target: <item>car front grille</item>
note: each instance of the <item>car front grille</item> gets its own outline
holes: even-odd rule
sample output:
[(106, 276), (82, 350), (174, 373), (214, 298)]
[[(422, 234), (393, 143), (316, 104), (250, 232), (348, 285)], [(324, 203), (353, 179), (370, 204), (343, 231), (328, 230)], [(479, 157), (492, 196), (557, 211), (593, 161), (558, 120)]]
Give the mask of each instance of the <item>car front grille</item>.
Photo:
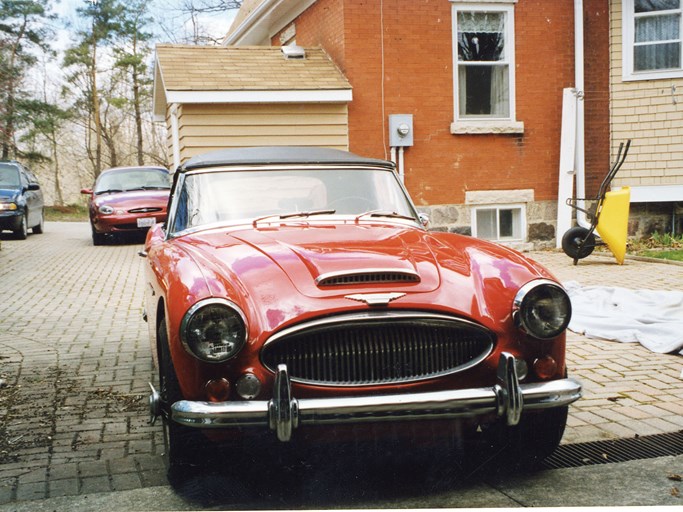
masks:
[(162, 211), (162, 208), (158, 207), (143, 207), (139, 208), (135, 208), (127, 211), (130, 213), (153, 213)]
[(311, 322), (280, 332), (265, 343), (261, 355), (263, 364), (273, 372), (279, 364), (286, 364), (292, 381), (324, 385), (368, 385), (416, 381), (454, 373), (474, 366), (490, 354), (494, 343), (494, 335), (486, 329), (471, 322), (444, 315), (415, 312), (380, 312), (340, 316)]

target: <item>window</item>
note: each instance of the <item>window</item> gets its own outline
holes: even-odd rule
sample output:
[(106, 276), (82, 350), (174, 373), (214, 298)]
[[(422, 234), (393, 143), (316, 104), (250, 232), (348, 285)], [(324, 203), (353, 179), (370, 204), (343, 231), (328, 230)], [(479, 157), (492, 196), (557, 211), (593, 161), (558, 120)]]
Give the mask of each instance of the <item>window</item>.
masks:
[(681, 53), (683, 12), (682, 0), (623, 0), (623, 80), (636, 80), (677, 77), (683, 77), (683, 66)]
[(514, 9), (512, 5), (486, 3), (462, 3), (454, 0), (453, 11), (454, 85), (455, 92), (453, 133), (492, 132), (516, 132), (523, 131), (523, 124), (515, 122), (514, 69)]
[(472, 234), (476, 237), (488, 240), (501, 241), (522, 241), (526, 239), (525, 214), (525, 208), (521, 205), (501, 205), (503, 206), (483, 207), (473, 208)]

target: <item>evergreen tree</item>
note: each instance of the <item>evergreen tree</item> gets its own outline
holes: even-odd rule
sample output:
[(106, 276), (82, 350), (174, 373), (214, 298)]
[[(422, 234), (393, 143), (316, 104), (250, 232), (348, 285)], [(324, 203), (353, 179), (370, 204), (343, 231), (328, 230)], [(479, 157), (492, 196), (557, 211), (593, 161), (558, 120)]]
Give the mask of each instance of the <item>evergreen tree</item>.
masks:
[(95, 2), (84, 0), (84, 6), (77, 8), (78, 15), (85, 20), (85, 27), (77, 31), (77, 39), (76, 44), (67, 50), (64, 57), (64, 66), (76, 69), (68, 78), (71, 83), (76, 84), (85, 77), (85, 88), (82, 92), (86, 100), (87, 109), (90, 117), (91, 131), (95, 138), (95, 151), (93, 161), (94, 173), (97, 177), (103, 168), (102, 161), (103, 136), (101, 109), (101, 98), (98, 81), (98, 49), (102, 46), (110, 43), (120, 31), (125, 6), (117, 0), (99, 0)]
[(46, 23), (55, 16), (50, 14), (47, 7), (48, 0), (0, 0), (0, 157), (5, 159), (22, 155), (18, 147), (16, 134), (20, 127), (20, 121), (27, 118), (18, 109), (25, 104), (20, 101), (27, 98), (25, 81), (28, 70), (34, 65), (40, 52), (51, 52), (49, 42), (53, 33)]

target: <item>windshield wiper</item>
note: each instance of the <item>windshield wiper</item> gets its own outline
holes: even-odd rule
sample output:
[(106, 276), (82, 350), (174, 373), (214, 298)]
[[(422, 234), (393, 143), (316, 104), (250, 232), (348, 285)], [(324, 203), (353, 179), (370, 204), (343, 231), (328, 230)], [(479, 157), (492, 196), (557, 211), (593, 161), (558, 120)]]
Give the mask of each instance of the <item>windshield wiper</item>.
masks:
[(163, 190), (170, 189), (170, 186), (140, 186), (142, 187), (137, 187), (124, 190), (126, 191), (149, 190)]
[(295, 212), (284, 214), (272, 214), (256, 218), (252, 223), (255, 228), (257, 223), (268, 219), (272, 219), (281, 220), (295, 218), (307, 218), (311, 216), (330, 214), (336, 213), (336, 210), (332, 209), (324, 209), (326, 210), (321, 210), (305, 211)]
[(358, 222), (362, 218), (367, 216), (372, 217), (382, 217), (395, 218), (415, 221), (416, 219), (414, 217), (401, 214), (397, 212), (384, 210), (371, 210), (356, 216), (355, 221)]
[(123, 192), (123, 190), (119, 189), (106, 189), (108, 190), (97, 191), (93, 194), (98, 195), (108, 193), (114, 193)]

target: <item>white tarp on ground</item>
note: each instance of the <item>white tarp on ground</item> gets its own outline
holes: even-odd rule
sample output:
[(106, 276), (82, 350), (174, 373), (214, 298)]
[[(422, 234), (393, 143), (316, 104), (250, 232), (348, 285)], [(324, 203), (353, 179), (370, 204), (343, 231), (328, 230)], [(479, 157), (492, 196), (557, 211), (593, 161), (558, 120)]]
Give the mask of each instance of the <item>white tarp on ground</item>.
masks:
[(599, 338), (629, 343), (638, 342), (653, 352), (662, 353), (683, 353), (683, 292), (673, 291), (637, 290), (615, 287), (593, 286), (582, 286), (574, 281), (563, 283), (571, 299), (572, 307), (572, 319), (569, 325), (570, 330), (591, 338)]

